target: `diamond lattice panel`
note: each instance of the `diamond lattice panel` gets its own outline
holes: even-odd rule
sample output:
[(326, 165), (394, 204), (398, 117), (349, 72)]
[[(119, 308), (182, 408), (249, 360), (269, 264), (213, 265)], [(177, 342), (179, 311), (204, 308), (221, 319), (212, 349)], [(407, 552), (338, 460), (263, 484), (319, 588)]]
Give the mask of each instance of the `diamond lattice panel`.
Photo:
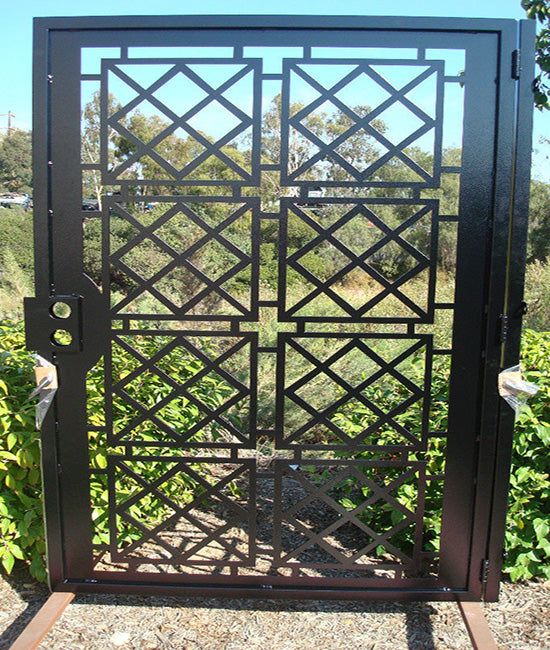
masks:
[(429, 403), (429, 384), (431, 373), (431, 339), (427, 336), (338, 335), (312, 335), (299, 337), (282, 333), (279, 346), (279, 364), (278, 409), (279, 420), (277, 445), (281, 448), (294, 448), (354, 451), (367, 448), (378, 450), (425, 449)]
[[(413, 542), (416, 529), (421, 521), (421, 511), (398, 491), (403, 484), (416, 485), (423, 468), (421, 462), (407, 465), (363, 461), (345, 462), (319, 460), (295, 464), (277, 460), (275, 471), (275, 500), (279, 504), (275, 517), (275, 566), (292, 566), (296, 569), (344, 569), (368, 572), (394, 569), (401, 566), (409, 570), (413, 567)], [(391, 522), (384, 521), (378, 516), (380, 508), (392, 511)], [(292, 499), (288, 493), (288, 483), (293, 483)]]
[[(198, 458), (192, 462), (174, 459), (156, 461), (141, 456), (125, 460), (112, 460), (108, 469), (112, 498), (116, 503), (117, 535), (111, 542), (111, 556), (116, 561), (142, 560), (149, 564), (190, 564), (201, 566), (249, 565), (253, 560), (251, 556), (251, 538), (254, 528), (255, 511), (253, 503), (254, 481), (252, 461), (233, 463)], [(207, 506), (211, 517), (206, 523), (202, 512)]]
[(110, 361), (112, 381), (107, 394), (112, 397), (108, 407), (112, 415), (111, 444), (131, 443), (138, 446), (197, 448), (251, 447), (254, 443), (256, 399), (255, 388), (256, 379), (250, 369), (255, 363), (257, 334), (251, 333), (238, 336), (205, 334), (125, 337), (121, 335), (114, 338)]
[[(253, 172), (259, 160), (260, 112), (259, 72), (261, 61), (254, 59), (173, 59), (117, 61), (106, 59), (103, 63), (102, 77), (103, 113), (106, 125), (102, 133), (102, 171), (104, 183), (167, 184), (176, 181), (180, 184), (235, 185), (254, 185), (258, 180)], [(243, 156), (238, 145), (245, 140), (250, 142), (250, 157)], [(117, 161), (113, 164), (110, 152), (114, 142), (118, 149)], [(121, 150), (127, 155), (121, 161)], [(243, 102), (243, 97), (252, 99)]]
[[(258, 247), (256, 233), (257, 225), (256, 211), (259, 204), (257, 199), (227, 200), (208, 200), (203, 197), (190, 198), (185, 201), (174, 197), (159, 203), (157, 197), (153, 197), (154, 209), (150, 211), (146, 202), (127, 204), (115, 202), (110, 203), (110, 253), (106, 274), (111, 285), (111, 301), (114, 314), (144, 315), (148, 313), (167, 317), (196, 319), (253, 318), (256, 310)], [(121, 227), (132, 236), (120, 237)]]
[[(436, 201), (388, 200), (323, 199), (322, 203), (302, 203), (290, 200), (284, 204), (282, 217), (283, 234), (280, 245), (281, 259), (281, 274), (280, 299), (283, 319), (304, 319), (324, 322), (341, 320), (394, 322), (405, 321), (427, 321), (433, 312), (433, 296), (436, 263), (434, 258), (437, 242)], [(303, 240), (304, 231), (309, 235), (306, 245), (296, 245), (298, 232)], [(295, 291), (296, 284), (304, 288), (300, 294)]]
[(261, 586), (408, 587), (425, 578), (438, 579), (442, 503), (445, 485), (454, 290), (446, 280), (454, 271), (462, 161), (459, 111), (447, 118), (463, 99), (465, 61), (451, 70), (444, 54), (417, 43), (413, 49), (364, 45), (361, 32), (350, 31), (350, 41), (332, 45), (336, 33), (313, 31), (298, 48), (286, 44), (304, 33), (286, 31), (279, 45), (276, 30), (259, 30), (251, 43), (246, 32), (198, 30), (187, 44), (121, 47), (83, 77), (90, 101), (83, 108), (82, 148), (82, 196), (93, 209), (84, 215), (85, 258), (100, 249), (101, 259), (84, 265), (109, 309), (111, 332), (100, 361), (88, 373), (89, 392), (101, 416), (88, 409), (96, 578), (118, 571), (124, 579)]
[[(391, 186), (435, 187), (439, 181), (441, 157), (443, 72), (443, 61), (434, 61), (355, 59), (302, 61), (287, 59), (284, 63), (287, 82), (283, 87), (283, 129), (281, 134), (282, 180), (287, 185), (304, 185), (312, 182), (320, 186), (345, 187)], [(293, 101), (291, 89), (294, 84), (307, 85), (318, 96), (307, 104)], [(421, 97), (427, 88), (431, 89), (429, 104), (422, 103), (422, 108), (408, 96), (420, 92)], [(430, 163), (420, 150), (427, 148), (433, 159)]]

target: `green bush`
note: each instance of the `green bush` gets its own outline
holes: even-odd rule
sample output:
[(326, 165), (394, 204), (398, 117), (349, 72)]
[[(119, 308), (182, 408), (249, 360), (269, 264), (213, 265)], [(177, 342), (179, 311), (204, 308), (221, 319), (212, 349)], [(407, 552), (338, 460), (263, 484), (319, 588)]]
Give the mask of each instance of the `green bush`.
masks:
[(30, 354), (25, 350), (23, 328), (8, 321), (0, 323), (0, 560), (4, 570), (10, 573), (16, 559), (27, 561), (32, 576), (41, 581), (45, 580), (44, 558), (45, 546), (43, 531), (39, 461), (40, 457), (39, 438), (34, 425), (34, 404), (28, 398), (32, 386), (33, 360)]
[[(45, 580), (38, 435), (34, 428), (34, 404), (27, 399), (32, 386), (32, 356), (25, 350), (22, 326), (11, 321), (2, 321), (0, 325), (0, 520), (0, 560), (4, 570), (10, 573), (16, 559), (26, 561), (34, 578)], [(547, 505), (550, 485), (547, 474), (545, 448), (550, 441), (550, 417), (548, 410), (550, 391), (550, 333), (538, 333), (527, 329), (523, 338), (523, 363), (526, 379), (539, 385), (540, 391), (523, 410), (517, 422), (514, 447), (506, 543), (507, 555), (504, 570), (513, 581), (539, 577), (550, 577), (548, 561), (550, 546), (547, 539), (550, 528)], [(435, 398), (431, 414), (433, 429), (445, 428), (446, 367), (442, 367), (434, 376)], [(104, 523), (106, 505), (105, 486), (101, 480), (92, 479), (96, 542), (106, 541)], [(429, 547), (436, 551), (439, 521), (440, 487), (434, 481), (433, 494), (426, 494), (428, 517), (429, 539), (425, 540)], [(100, 417), (102, 405), (101, 386), (92, 379), (89, 403), (93, 412), (90, 417)], [(430, 473), (437, 474), (444, 454), (444, 440), (436, 439), (430, 458)], [(99, 470), (106, 464), (104, 444), (91, 440), (91, 464)], [(213, 405), (223, 398), (223, 384), (210, 386), (209, 393)], [(373, 524), (383, 525), (383, 518), (392, 517), (391, 511), (381, 508), (372, 514), (378, 518)], [(415, 496), (406, 484), (399, 499), (412, 506)], [(197, 498), (196, 485), (179, 485), (174, 488), (181, 492), (187, 491)], [(153, 501), (143, 505), (145, 515), (154, 515), (156, 505)], [(134, 530), (121, 530), (120, 542), (132, 539)], [(182, 357), (181, 364), (189, 371), (191, 361)], [(158, 389), (148, 384), (145, 388), (148, 394)], [(342, 499), (353, 499), (355, 494), (342, 494)], [(181, 418), (188, 417), (183, 413), (178, 413)], [(238, 485), (230, 488), (238, 491)]]
[(23, 317), (23, 298), (33, 294), (32, 282), (28, 273), (22, 269), (16, 260), (10, 248), (0, 251), (0, 313), (3, 318), (8, 318), (18, 321)]
[(33, 220), (31, 211), (25, 211), (19, 207), (15, 206), (11, 208), (0, 208), (0, 225), (2, 229), (2, 244), (1, 249), (2, 255), (6, 250), (10, 250), (17, 264), (28, 274), (29, 278), (33, 277), (34, 270), (33, 247)]
[(550, 333), (525, 330), (522, 341), (522, 368), (525, 379), (538, 385), (539, 391), (521, 411), (515, 428), (506, 540), (506, 558), (504, 570), (513, 581), (542, 576), (550, 579), (550, 515), (550, 482), (548, 476), (548, 446), (550, 442)]
[(550, 261), (541, 262), (536, 261), (526, 266), (525, 289), (525, 298), (528, 305), (528, 310), (524, 320), (524, 327), (539, 331), (550, 331)]

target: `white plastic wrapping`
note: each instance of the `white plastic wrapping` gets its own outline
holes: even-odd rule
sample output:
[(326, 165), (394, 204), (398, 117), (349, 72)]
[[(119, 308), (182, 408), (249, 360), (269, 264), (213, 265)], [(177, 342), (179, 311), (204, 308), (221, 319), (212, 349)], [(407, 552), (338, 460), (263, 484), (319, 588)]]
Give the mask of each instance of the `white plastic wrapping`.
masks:
[(58, 387), (57, 370), (55, 366), (39, 355), (35, 355), (36, 362), (35, 371), (36, 387), (30, 395), (30, 399), (38, 396), (38, 401), (36, 405), (36, 411), (35, 418), (36, 428), (40, 429), (46, 414), (53, 401), (56, 392)]
[(537, 393), (539, 389), (535, 384), (524, 381), (521, 374), (521, 368), (519, 364), (504, 370), (499, 373), (498, 386), (500, 396), (508, 403), (515, 412), (517, 416), (529, 398)]

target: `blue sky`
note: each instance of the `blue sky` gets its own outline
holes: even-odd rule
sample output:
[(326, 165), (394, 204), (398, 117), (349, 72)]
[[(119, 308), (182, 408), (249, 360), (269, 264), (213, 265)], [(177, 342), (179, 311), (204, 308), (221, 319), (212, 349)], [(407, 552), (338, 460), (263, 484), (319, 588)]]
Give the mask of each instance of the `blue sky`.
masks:
[[(523, 18), (524, 14), (519, 0), (466, 0), (443, 3), (439, 0), (394, 0), (390, 3), (386, 0), (303, 0), (299, 3), (294, 0), (280, 0), (275, 4), (260, 0), (203, 0), (199, 2), (176, 0), (95, 0), (86, 3), (75, 0), (1, 0), (4, 31), (0, 43), (0, 115), (10, 110), (16, 114), (15, 125), (21, 128), (30, 128), (31, 118), (32, 16), (92, 15), (199, 14), (353, 14), (386, 15), (390, 7), (392, 15)], [(550, 181), (550, 164), (546, 158), (550, 154), (538, 142), (541, 135), (550, 133), (550, 115), (536, 112), (534, 141), (535, 153), (534, 175)], [(0, 117), (0, 127), (6, 127), (6, 117)]]

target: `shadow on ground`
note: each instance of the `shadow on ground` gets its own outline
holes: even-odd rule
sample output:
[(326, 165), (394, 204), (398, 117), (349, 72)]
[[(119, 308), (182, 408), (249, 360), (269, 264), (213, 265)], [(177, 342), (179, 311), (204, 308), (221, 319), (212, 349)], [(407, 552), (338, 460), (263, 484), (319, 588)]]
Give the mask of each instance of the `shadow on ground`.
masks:
[[(172, 607), (182, 609), (202, 608), (216, 610), (287, 612), (359, 613), (382, 614), (395, 613), (404, 614), (408, 647), (414, 649), (433, 650), (435, 647), (431, 617), (436, 611), (429, 603), (413, 602), (310, 600), (239, 599), (229, 598), (182, 598), (171, 596), (155, 596), (82, 594), (77, 596), (74, 602), (83, 605), (117, 605), (131, 607)], [(0, 634), (0, 649), (8, 649), (46, 600), (49, 594), (46, 587), (32, 582), (24, 568), (20, 567), (5, 582), (2, 591), (2, 609), (7, 608), (9, 617), (11, 608), (13, 612), (13, 620)], [(17, 610), (22, 602), (26, 606), (19, 614)], [(11, 597), (6, 597), (7, 592), (11, 592)]]

